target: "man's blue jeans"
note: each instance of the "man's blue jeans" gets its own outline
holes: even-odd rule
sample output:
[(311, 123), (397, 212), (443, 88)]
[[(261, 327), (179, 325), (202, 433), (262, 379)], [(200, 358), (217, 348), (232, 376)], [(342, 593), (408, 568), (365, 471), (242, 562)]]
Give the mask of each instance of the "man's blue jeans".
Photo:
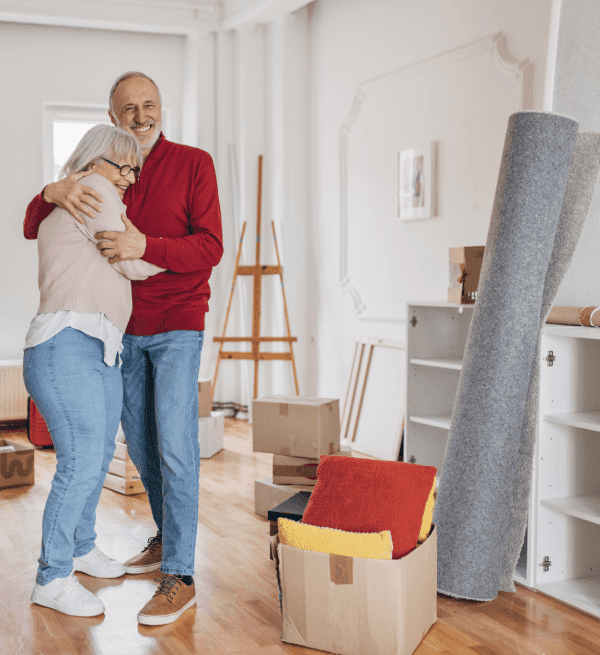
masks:
[(130, 456), (137, 468), (149, 498), (153, 518), (163, 539), (161, 572), (188, 575), (194, 574), (194, 566), (198, 513), (200, 455), (198, 437), (198, 389), (197, 385), (204, 332), (192, 331), (172, 331), (148, 336), (124, 335), (122, 359), (123, 385), (123, 411), (121, 420)]
[(62, 330), (50, 339), (24, 352), (24, 379), (26, 388), (45, 420), (51, 434), (57, 458), (57, 466), (43, 516), (41, 552), (36, 582), (44, 585), (56, 578), (68, 576), (73, 568), (73, 557), (85, 556), (94, 548), (96, 536), (95, 530), (96, 510), (104, 480), (115, 451), (115, 438), (118, 428), (122, 403), (122, 386), (121, 371), (117, 365), (110, 367), (104, 363), (104, 345), (102, 341), (70, 327)]

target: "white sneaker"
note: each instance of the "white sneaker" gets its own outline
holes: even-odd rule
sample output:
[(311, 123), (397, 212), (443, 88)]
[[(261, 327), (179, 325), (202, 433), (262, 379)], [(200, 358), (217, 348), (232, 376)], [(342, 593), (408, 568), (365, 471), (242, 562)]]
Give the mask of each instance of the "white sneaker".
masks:
[(104, 613), (105, 609), (104, 605), (100, 599), (81, 585), (75, 576), (73, 571), (65, 578), (57, 578), (45, 585), (36, 584), (31, 595), (31, 601), (37, 604), (54, 609), (62, 613), (73, 616), (86, 617), (96, 616)]
[(74, 558), (73, 563), (74, 571), (80, 571), (97, 578), (115, 578), (124, 575), (126, 571), (125, 566), (121, 563), (108, 557), (100, 550), (95, 546), (92, 551), (84, 556)]

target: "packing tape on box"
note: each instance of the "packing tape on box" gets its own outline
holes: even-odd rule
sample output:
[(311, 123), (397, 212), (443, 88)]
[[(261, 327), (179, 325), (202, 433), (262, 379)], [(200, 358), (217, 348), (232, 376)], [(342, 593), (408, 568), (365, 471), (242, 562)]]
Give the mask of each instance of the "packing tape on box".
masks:
[(15, 452), (15, 448), (12, 446), (0, 446), (0, 453), (2, 453)]
[(348, 556), (335, 554), (329, 554), (330, 574), (330, 580), (336, 585), (349, 585), (353, 584), (353, 558)]
[(273, 477), (287, 477), (315, 479), (317, 478), (317, 468), (318, 464), (305, 464), (300, 466), (282, 465), (273, 465)]
[(593, 306), (579, 307), (561, 307), (557, 306), (552, 308), (546, 322), (552, 324), (577, 325), (591, 327), (600, 327), (600, 307)]

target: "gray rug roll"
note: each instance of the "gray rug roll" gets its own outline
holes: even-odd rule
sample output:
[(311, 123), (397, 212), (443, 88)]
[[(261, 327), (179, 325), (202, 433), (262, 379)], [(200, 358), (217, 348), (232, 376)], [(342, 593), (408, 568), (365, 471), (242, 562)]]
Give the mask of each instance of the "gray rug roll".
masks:
[(480, 279), (478, 298), (468, 335), (434, 516), (438, 531), (438, 590), (446, 595), (483, 601), (496, 599), (505, 560), (515, 477), (533, 364), (540, 327), (544, 287), (554, 246), (578, 125), (573, 119), (549, 113), (521, 112), (510, 116)]
[[(570, 264), (581, 234), (600, 172), (600, 133), (580, 133), (577, 137), (571, 160), (568, 180), (549, 265), (545, 280), (540, 317), (540, 331), (546, 321), (557, 292)], [(536, 348), (527, 398), (525, 418), (521, 432), (519, 450), (516, 467), (507, 533), (506, 548), (499, 586), (499, 591), (515, 591), (513, 577), (523, 542), (527, 523), (539, 403), (540, 349), (541, 333)]]

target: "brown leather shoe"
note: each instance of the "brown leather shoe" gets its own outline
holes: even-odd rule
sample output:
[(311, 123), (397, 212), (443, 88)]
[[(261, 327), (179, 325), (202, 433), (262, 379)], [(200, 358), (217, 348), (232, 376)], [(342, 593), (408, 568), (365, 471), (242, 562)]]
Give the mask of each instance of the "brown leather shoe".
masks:
[(162, 555), (162, 537), (158, 534), (148, 540), (148, 545), (138, 554), (124, 562), (125, 569), (126, 573), (133, 574), (138, 574), (159, 569), (161, 565)]
[(196, 604), (195, 584), (186, 585), (179, 575), (166, 574), (161, 580), (159, 587), (152, 598), (137, 615), (138, 623), (146, 625), (162, 625), (171, 623), (178, 619), (184, 611)]

